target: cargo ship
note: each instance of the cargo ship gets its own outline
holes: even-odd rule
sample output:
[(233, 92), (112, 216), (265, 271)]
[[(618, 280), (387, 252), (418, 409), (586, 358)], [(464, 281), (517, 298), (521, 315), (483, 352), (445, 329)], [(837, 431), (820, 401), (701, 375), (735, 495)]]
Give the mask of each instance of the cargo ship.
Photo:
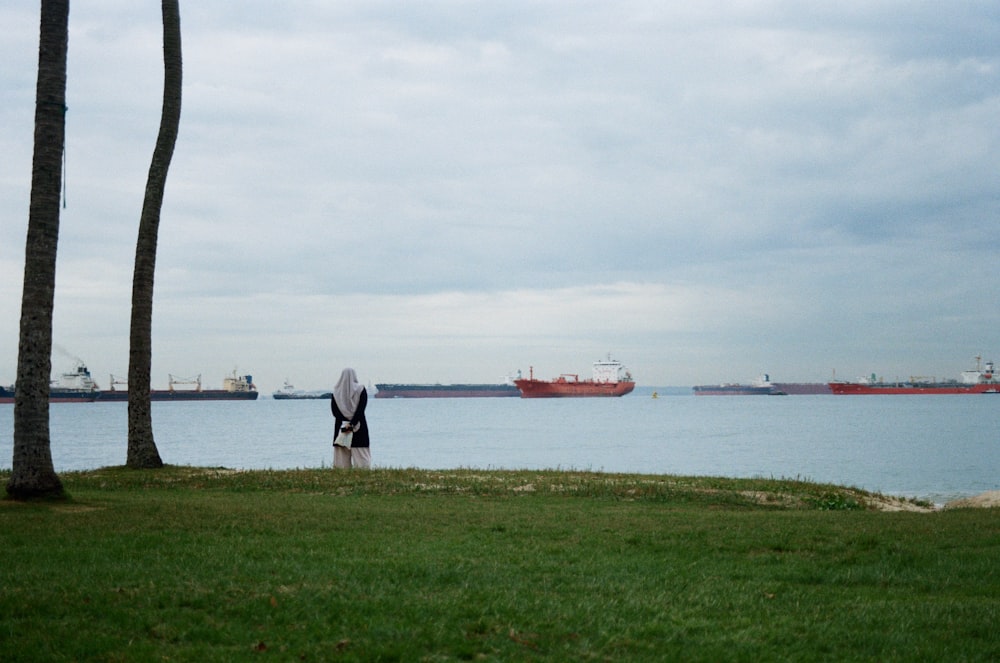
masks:
[(773, 382), (772, 384), (775, 389), (788, 395), (827, 395), (832, 394), (829, 384), (825, 382), (818, 383), (796, 382), (792, 383), (788, 382)]
[(332, 398), (332, 392), (319, 390), (309, 390), (297, 389), (286, 379), (282, 387), (272, 393), (272, 398), (276, 400), (322, 399), (328, 399)]
[(520, 393), (516, 385), (509, 381), (504, 383), (468, 384), (409, 384), (375, 383), (376, 390), (375, 398), (468, 398), (491, 397), (517, 397)]
[[(78, 361), (74, 370), (60, 374), (58, 379), (50, 381), (49, 403), (69, 403), (92, 402), (98, 400), (100, 393), (99, 388), (93, 379), (89, 370), (84, 363)], [(0, 388), (0, 403), (13, 403), (15, 399), (15, 385)]]
[[(64, 387), (50, 388), (49, 403), (72, 403), (95, 402), (99, 397), (99, 393), (91, 390), (76, 390)], [(6, 386), (0, 386), (0, 404), (13, 404), (15, 401), (15, 385), (8, 385)]]
[(529, 379), (515, 379), (514, 383), (520, 392), (521, 398), (586, 397), (620, 397), (632, 392), (636, 385), (631, 375), (619, 361), (612, 359), (609, 354), (607, 360), (600, 360), (593, 363), (592, 378), (581, 380), (578, 374), (563, 374), (552, 380), (538, 380), (533, 377), (533, 367), (529, 368)]
[(878, 378), (873, 374), (856, 382), (846, 382), (836, 381), (828, 383), (833, 394), (840, 395), (910, 395), (933, 394), (993, 394), (1000, 393), (1000, 384), (994, 372), (994, 365), (992, 361), (986, 362), (984, 368), (981, 364), (981, 357), (976, 356), (976, 369), (963, 371), (958, 380), (938, 381), (932, 378), (912, 377), (908, 381), (886, 382)]
[(97, 400), (100, 394), (99, 388), (87, 367), (83, 362), (78, 362), (76, 368), (72, 371), (61, 374), (58, 379), (51, 382), (50, 389), (50, 403), (75, 402), (92, 402)]
[(771, 382), (768, 374), (762, 374), (750, 384), (725, 383), (717, 385), (697, 385), (692, 387), (695, 395), (771, 395), (784, 394), (784, 392), (779, 391)]
[[(237, 375), (235, 371), (224, 379), (222, 389), (203, 389), (200, 375), (191, 379), (177, 378), (168, 374), (168, 389), (150, 390), (150, 401), (157, 401), (248, 400), (257, 400), (258, 394), (251, 375)], [(115, 384), (123, 384), (112, 376), (110, 390), (99, 390), (98, 402), (128, 401), (128, 389), (115, 389)], [(178, 389), (174, 388), (181, 385), (192, 385), (192, 387)]]

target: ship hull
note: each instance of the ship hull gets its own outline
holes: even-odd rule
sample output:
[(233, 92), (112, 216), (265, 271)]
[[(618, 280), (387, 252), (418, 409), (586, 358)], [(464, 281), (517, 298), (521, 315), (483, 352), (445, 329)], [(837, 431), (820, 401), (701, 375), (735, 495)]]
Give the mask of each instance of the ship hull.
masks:
[(692, 388), (695, 394), (701, 396), (705, 395), (718, 396), (737, 396), (760, 395), (771, 395), (776, 393), (773, 387), (758, 387), (747, 385), (699, 385)]
[(775, 390), (782, 392), (788, 395), (830, 395), (832, 391), (827, 383), (791, 383), (775, 382), (771, 384)]
[[(80, 403), (93, 402), (97, 400), (99, 396), (99, 392), (92, 390), (50, 390), (49, 403)], [(4, 388), (0, 387), (0, 404), (13, 404), (15, 401), (15, 391), (11, 388)]]
[(276, 392), (271, 396), (275, 400), (299, 400), (322, 399), (332, 399), (332, 392), (301, 393), (293, 394)]
[(739, 395), (743, 396), (748, 395), (830, 395), (832, 391), (828, 383), (806, 383), (772, 382), (769, 386), (728, 384), (724, 385), (699, 385), (692, 388), (696, 395)]
[[(155, 390), (150, 393), (150, 401), (218, 401), (222, 400), (231, 401), (250, 401), (258, 399), (258, 392), (254, 391), (232, 392), (224, 390), (213, 390), (191, 391), (177, 390), (173, 391), (167, 390)], [(97, 400), (102, 402), (128, 401), (128, 391), (108, 390), (101, 392)]]
[(634, 382), (601, 383), (585, 380), (581, 381), (559, 380), (548, 381), (527, 379), (529, 380), (515, 380), (515, 384), (519, 391), (522, 398), (592, 397), (620, 397), (632, 392), (635, 386)]
[(832, 393), (836, 395), (928, 395), (951, 394), (993, 394), (1000, 393), (1000, 383), (957, 384), (913, 384), (909, 383), (891, 384), (835, 383), (828, 383)]
[(471, 398), (494, 397), (518, 397), (520, 392), (515, 385), (494, 384), (457, 384), (453, 385), (427, 384), (383, 384), (375, 384), (377, 391), (374, 398)]
[(54, 390), (50, 392), (49, 403), (56, 403), (95, 402), (99, 396), (99, 392), (90, 390), (81, 390), (77, 391), (69, 390), (62, 390), (58, 391)]

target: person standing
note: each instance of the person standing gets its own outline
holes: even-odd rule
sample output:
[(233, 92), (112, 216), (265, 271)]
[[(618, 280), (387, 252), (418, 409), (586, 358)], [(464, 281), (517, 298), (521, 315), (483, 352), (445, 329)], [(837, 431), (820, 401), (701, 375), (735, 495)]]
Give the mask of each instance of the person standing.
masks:
[(335, 437), (339, 431), (346, 430), (353, 432), (351, 448), (334, 445), (334, 468), (371, 468), (370, 439), (365, 413), (368, 398), (366, 388), (359, 383), (354, 368), (344, 368), (334, 388), (331, 403), (331, 408), (335, 421)]

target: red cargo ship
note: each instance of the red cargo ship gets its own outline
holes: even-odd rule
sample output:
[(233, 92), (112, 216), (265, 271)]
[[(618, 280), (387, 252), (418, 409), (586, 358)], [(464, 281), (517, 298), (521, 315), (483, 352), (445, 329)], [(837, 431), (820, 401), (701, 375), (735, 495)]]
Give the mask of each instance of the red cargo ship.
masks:
[(584, 397), (621, 397), (633, 391), (635, 384), (630, 374), (621, 363), (609, 356), (607, 360), (593, 363), (593, 378), (581, 380), (577, 374), (563, 374), (553, 380), (538, 380), (533, 377), (533, 367), (529, 370), (529, 379), (518, 379), (513, 382), (521, 393), (521, 398)]
[(985, 368), (981, 368), (980, 363), (981, 357), (976, 356), (976, 369), (962, 372), (959, 380), (938, 381), (913, 377), (907, 382), (885, 382), (876, 378), (874, 374), (857, 382), (830, 382), (829, 386), (833, 394), (840, 395), (901, 395), (938, 394), (967, 394), (1000, 393), (1000, 384), (995, 375), (993, 362), (986, 362)]

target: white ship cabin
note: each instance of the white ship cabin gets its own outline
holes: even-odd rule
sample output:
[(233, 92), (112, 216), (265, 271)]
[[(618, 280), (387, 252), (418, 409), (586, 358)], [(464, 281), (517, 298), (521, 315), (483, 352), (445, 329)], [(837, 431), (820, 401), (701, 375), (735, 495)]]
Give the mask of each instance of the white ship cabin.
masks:
[(983, 369), (981, 362), (981, 356), (976, 356), (976, 368), (973, 370), (966, 370), (961, 373), (961, 382), (964, 384), (976, 384), (982, 382), (995, 382), (994, 371), (994, 363), (990, 361), (985, 362), (985, 369)]
[(223, 385), (224, 391), (231, 392), (244, 392), (255, 391), (257, 387), (253, 384), (252, 375), (237, 376), (235, 369), (232, 375), (224, 378)]
[(632, 380), (631, 375), (619, 361), (611, 359), (610, 354), (608, 359), (594, 362), (593, 369), (592, 378), (594, 382), (603, 383), (615, 383)]
[(94, 391), (98, 389), (96, 382), (92, 379), (90, 371), (84, 363), (79, 361), (74, 371), (70, 372), (62, 373), (58, 379), (50, 381), (50, 386), (54, 388), (74, 390)]

